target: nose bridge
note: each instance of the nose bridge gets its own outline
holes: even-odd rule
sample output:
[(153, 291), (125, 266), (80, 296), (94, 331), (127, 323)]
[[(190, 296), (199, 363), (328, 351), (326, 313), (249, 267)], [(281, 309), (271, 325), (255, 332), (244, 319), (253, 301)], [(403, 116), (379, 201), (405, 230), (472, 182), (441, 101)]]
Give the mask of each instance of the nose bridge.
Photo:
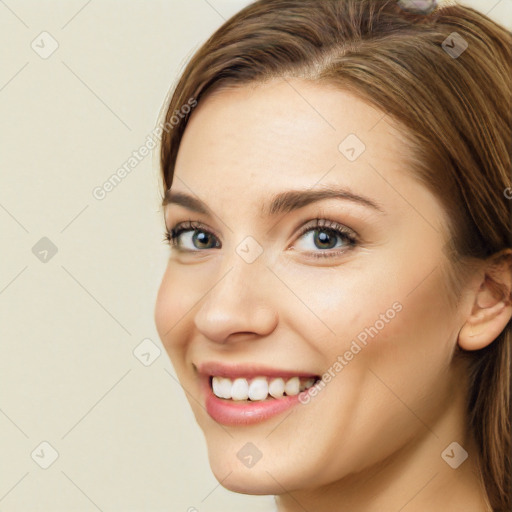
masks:
[[(274, 329), (277, 321), (277, 312), (274, 307), (271, 298), (271, 291), (268, 279), (271, 273), (265, 264), (264, 258), (258, 257), (250, 263), (235, 250), (230, 257), (226, 257), (218, 272), (212, 282), (211, 287), (196, 313), (194, 320), (196, 328), (208, 339), (221, 343), (225, 342), (231, 334), (242, 332), (263, 335), (267, 334)], [(242, 249), (246, 248), (241, 244)]]

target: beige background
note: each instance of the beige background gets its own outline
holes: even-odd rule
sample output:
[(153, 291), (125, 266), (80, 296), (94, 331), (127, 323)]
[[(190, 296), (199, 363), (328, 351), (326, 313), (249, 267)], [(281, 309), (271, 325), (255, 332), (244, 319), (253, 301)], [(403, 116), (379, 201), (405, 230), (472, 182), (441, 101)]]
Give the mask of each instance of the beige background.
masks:
[[(185, 61), (224, 20), (249, 2), (236, 0), (128, 1), (115, 0), (43, 1), (0, 0), (0, 41), (3, 49), (0, 73), (0, 176), (0, 225), (2, 257), (0, 268), (0, 377), (0, 511), (179, 511), (187, 512), (271, 511), (273, 498), (242, 496), (223, 490), (209, 470), (204, 441), (160, 343), (153, 321), (154, 301), (169, 249), (164, 245), (157, 162), (149, 154), (102, 200), (95, 199), (92, 190), (101, 185), (144, 143), (156, 124), (161, 106)], [(512, 29), (512, 0), (466, 1)], [(56, 255), (45, 243), (46, 236), (57, 249)], [(59, 454), (52, 464), (53, 449)], [(57, 43), (56, 52), (47, 55)]]

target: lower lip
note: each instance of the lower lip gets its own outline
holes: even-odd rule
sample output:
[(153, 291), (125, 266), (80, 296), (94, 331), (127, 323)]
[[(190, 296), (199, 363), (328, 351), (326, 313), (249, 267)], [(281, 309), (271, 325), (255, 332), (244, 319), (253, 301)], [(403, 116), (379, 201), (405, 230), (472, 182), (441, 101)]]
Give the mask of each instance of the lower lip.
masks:
[(262, 422), (278, 415), (283, 412), (300, 403), (299, 397), (302, 393), (306, 394), (306, 391), (294, 396), (285, 396), (279, 399), (272, 399), (267, 401), (239, 402), (219, 398), (215, 396), (209, 384), (209, 380), (206, 380), (205, 390), (206, 392), (206, 410), (212, 419), (221, 424), (228, 426), (235, 426), (250, 425)]

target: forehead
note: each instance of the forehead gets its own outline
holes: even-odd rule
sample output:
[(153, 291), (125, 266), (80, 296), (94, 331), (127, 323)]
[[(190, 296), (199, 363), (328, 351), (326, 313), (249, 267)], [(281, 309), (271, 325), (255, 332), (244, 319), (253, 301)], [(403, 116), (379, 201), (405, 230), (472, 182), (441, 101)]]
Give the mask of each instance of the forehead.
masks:
[[(304, 174), (310, 175), (328, 159), (338, 162), (342, 156), (339, 146), (350, 134), (356, 135), (360, 141), (359, 146), (374, 152), (384, 152), (391, 141), (396, 138), (397, 132), (388, 125), (379, 123), (379, 129), (370, 131), (383, 116), (382, 112), (347, 92), (320, 84), (297, 79), (275, 80), (270, 83), (223, 89), (201, 101), (189, 122), (182, 140), (177, 161), (177, 172), (188, 171), (189, 163), (207, 164), (216, 167), (220, 164), (226, 171), (230, 169), (245, 173), (261, 173), (267, 171), (278, 175), (286, 172), (296, 176)], [(351, 168), (358, 167), (357, 162), (352, 162)]]

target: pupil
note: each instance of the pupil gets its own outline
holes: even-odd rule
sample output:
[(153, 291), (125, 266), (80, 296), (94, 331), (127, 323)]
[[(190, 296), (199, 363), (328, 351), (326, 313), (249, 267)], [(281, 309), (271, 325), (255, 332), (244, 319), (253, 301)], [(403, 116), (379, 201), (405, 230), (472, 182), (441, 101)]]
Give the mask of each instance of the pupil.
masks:
[(202, 244), (207, 244), (208, 239), (208, 235), (206, 233), (202, 232), (197, 232), (195, 236), (194, 235), (195, 240), (200, 242)]
[[(326, 231), (323, 231), (318, 234), (315, 241), (319, 241), (321, 245), (322, 244), (327, 244), (329, 240), (330, 236)], [(331, 242), (331, 247), (328, 248), (332, 248), (334, 247), (336, 242), (336, 238), (334, 237), (333, 236), (334, 246)]]

